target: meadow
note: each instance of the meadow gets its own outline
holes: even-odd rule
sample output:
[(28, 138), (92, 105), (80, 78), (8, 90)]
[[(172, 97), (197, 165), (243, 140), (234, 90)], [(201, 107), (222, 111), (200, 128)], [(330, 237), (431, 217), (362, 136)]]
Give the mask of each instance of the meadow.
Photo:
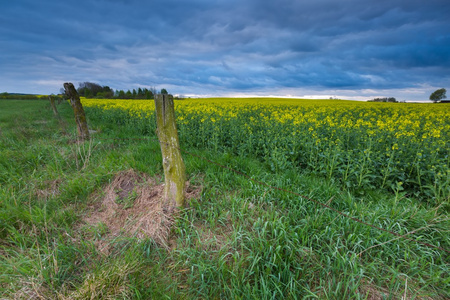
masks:
[[(88, 221), (106, 212), (98, 208), (120, 175), (131, 173), (161, 185), (163, 172), (159, 144), (156, 138), (153, 101), (83, 99), (90, 129), (94, 130), (90, 141), (77, 142), (75, 125), (69, 104), (64, 102), (58, 106), (62, 120), (54, 117), (48, 101), (0, 100), (0, 298), (13, 299), (366, 299), (448, 299), (450, 282), (449, 187), (449, 109), (441, 105), (365, 103), (346, 101), (321, 101), (274, 99), (196, 99), (175, 101), (181, 148), (189, 152), (184, 154), (187, 174), (193, 192), (187, 208), (180, 211), (170, 232), (170, 246), (163, 247), (150, 238), (122, 235), (120, 229), (113, 239), (107, 223)], [(321, 202), (352, 217), (396, 233), (402, 237), (364, 225), (317, 204), (309, 199)], [(135, 196), (113, 200), (124, 210), (133, 210)], [(245, 174), (256, 181), (234, 172), (230, 168)]]

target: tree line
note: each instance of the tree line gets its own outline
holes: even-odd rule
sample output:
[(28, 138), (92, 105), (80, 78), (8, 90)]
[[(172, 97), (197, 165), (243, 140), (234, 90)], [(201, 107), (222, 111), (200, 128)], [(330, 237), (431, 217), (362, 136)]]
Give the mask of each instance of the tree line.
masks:
[[(18, 93), (14, 93), (2, 92), (4, 93), (0, 93), (0, 99), (17, 100), (46, 100), (48, 99), (48, 95), (25, 94)], [(63, 101), (64, 97), (63, 95), (54, 95), (52, 94), (55, 99), (59, 101)]]
[(384, 98), (377, 98), (370, 100), (367, 101), (369, 102), (387, 102), (396, 103), (398, 102), (395, 97), (386, 97)]
[(116, 90), (112, 89), (108, 86), (102, 86), (96, 83), (88, 82), (82, 82), (77, 89), (79, 96), (89, 98), (94, 98), (117, 99), (154, 99), (154, 95), (159, 94), (168, 94), (167, 90), (163, 88), (159, 92), (154, 88), (147, 88), (129, 89), (127, 91), (121, 90)]

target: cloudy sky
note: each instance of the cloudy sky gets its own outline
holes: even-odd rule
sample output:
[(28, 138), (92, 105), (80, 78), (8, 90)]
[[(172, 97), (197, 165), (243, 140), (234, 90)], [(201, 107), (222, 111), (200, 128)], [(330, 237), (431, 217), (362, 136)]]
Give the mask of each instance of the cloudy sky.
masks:
[(78, 86), (78, 82), (91, 81), (117, 89), (144, 87), (166, 88), (170, 93), (195, 96), (242, 96), (247, 95), (266, 96), (327, 97), (334, 96), (351, 99), (363, 99), (379, 96), (393, 96), (400, 100), (426, 100), (435, 89), (443, 87), (450, 89), (450, 0), (181, 0), (0, 0), (0, 92), (58, 93), (64, 82), (69, 81)]

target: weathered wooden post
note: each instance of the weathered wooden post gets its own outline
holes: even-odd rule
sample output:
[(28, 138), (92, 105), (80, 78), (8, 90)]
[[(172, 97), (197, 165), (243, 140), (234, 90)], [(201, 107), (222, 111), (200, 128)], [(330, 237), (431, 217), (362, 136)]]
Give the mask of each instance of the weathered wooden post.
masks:
[(81, 103), (80, 98), (77, 92), (72, 83), (64, 83), (65, 94), (69, 97), (71, 105), (73, 109), (77, 126), (78, 137), (80, 140), (84, 140), (89, 139), (89, 132), (86, 119), (85, 113)]
[(157, 126), (157, 133), (160, 143), (162, 155), (165, 180), (164, 200), (165, 208), (172, 210), (173, 208), (183, 206), (185, 202), (185, 196), (184, 198), (186, 176), (185, 173), (185, 166), (181, 154), (178, 135), (176, 126), (175, 117), (174, 104), (172, 95), (164, 95), (160, 94), (155, 96), (155, 106)]
[(56, 116), (59, 120), (60, 117), (55, 103), (55, 99), (53, 95), (49, 95), (49, 99), (55, 118)]

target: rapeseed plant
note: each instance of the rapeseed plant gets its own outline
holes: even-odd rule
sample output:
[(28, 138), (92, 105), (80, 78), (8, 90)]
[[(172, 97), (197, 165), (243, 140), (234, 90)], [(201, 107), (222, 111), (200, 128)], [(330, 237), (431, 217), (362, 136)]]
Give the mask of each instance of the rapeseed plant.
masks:
[[(441, 202), (449, 198), (450, 192), (449, 179), (441, 180), (445, 184), (437, 196), (433, 191), (436, 180), (449, 173), (450, 125), (450, 110), (431, 104), (382, 103), (330, 100), (281, 99), (273, 98), (211, 98), (207, 99), (191, 99), (175, 102), (177, 118), (182, 142), (186, 146), (199, 146), (218, 150), (231, 151), (241, 155), (257, 156), (274, 166), (283, 161), (283, 167), (299, 167), (340, 180), (347, 186), (361, 189), (383, 187), (396, 187), (398, 182), (404, 182), (403, 187), (408, 191), (429, 201)], [(146, 100), (121, 100), (83, 99), (84, 106), (99, 108), (103, 110), (119, 110), (126, 111), (130, 118), (140, 119), (147, 122), (154, 117), (154, 102)], [(420, 151), (422, 160), (415, 159)], [(370, 158), (366, 155), (369, 148), (371, 153)], [(431, 164), (435, 168), (429, 168), (427, 164)]]

